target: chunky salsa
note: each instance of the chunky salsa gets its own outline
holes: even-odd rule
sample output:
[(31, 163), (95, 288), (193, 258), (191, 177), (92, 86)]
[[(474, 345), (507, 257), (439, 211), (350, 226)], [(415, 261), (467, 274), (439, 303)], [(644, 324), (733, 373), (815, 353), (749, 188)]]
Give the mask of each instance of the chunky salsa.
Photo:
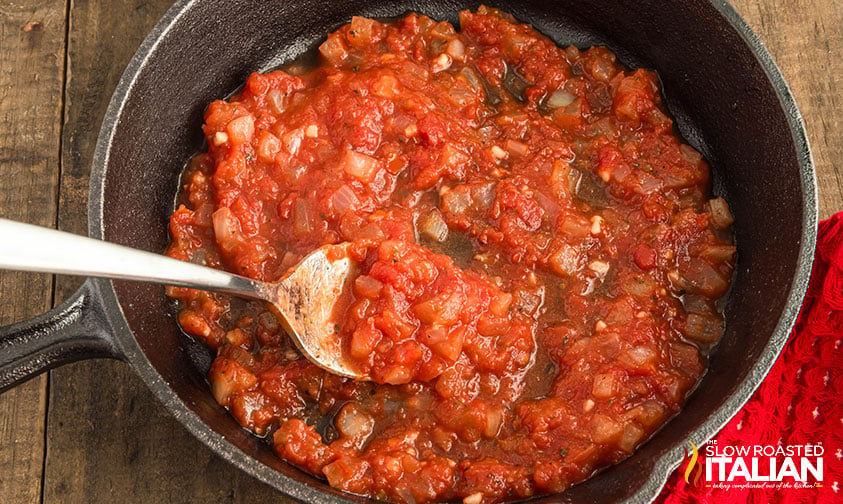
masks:
[(607, 48), (565, 49), (497, 9), (460, 12), (460, 29), (415, 13), (390, 23), (359, 17), (326, 37), (317, 66), (293, 64), (282, 70), (252, 74), (239, 94), (208, 106), (203, 127), (209, 149), (192, 160), (183, 178), (182, 203), (172, 216), (170, 256), (268, 281), (279, 279), (306, 254), (323, 245), (349, 242), (362, 271), (353, 281), (351, 303), (337, 328), (342, 345), (373, 381), (355, 381), (331, 375), (301, 357), (267, 307), (197, 290), (169, 288), (169, 295), (180, 300), (179, 324), (217, 353), (208, 375), (214, 397), (246, 428), (270, 441), (281, 458), (347, 492), (407, 503), (460, 500), (467, 504), (489, 503), (562, 490), (630, 454), (679, 409), (705, 370), (705, 352), (721, 335), (724, 324), (716, 303), (729, 288), (735, 255), (727, 203), (709, 196), (709, 168), (700, 154), (680, 139), (665, 111), (654, 72), (625, 69)]

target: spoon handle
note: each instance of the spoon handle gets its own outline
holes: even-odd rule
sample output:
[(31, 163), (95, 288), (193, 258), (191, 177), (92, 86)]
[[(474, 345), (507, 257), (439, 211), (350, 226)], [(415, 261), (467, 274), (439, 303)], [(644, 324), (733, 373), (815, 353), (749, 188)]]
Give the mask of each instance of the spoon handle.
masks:
[(254, 299), (265, 299), (260, 293), (262, 282), (207, 267), (186, 262), (153, 253), (69, 233), (0, 218), (0, 265), (0, 269), (42, 272), (149, 282), (184, 287), (216, 291)]

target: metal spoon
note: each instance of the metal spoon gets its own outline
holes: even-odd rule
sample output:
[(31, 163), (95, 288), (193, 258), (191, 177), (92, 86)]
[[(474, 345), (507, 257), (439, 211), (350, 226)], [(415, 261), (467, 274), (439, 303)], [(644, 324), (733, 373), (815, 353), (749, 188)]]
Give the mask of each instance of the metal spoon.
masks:
[(66, 274), (148, 282), (219, 292), (250, 299), (266, 301), (279, 318), (303, 355), (315, 364), (332, 373), (358, 379), (369, 379), (356, 370), (343, 353), (335, 326), (338, 307), (348, 292), (347, 282), (354, 264), (346, 253), (347, 244), (324, 247), (307, 256), (281, 280), (273, 283), (263, 282), (148, 252), (38, 226), (0, 219), (0, 269), (6, 269)]

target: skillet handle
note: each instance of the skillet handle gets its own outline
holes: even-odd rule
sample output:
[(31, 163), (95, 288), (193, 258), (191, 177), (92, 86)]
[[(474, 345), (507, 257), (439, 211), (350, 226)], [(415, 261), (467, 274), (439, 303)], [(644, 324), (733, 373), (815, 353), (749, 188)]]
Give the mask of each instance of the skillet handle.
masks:
[(124, 359), (112, 336), (96, 287), (89, 278), (68, 300), (46, 313), (30, 320), (0, 328), (0, 392), (7, 390), (45, 371), (63, 364), (90, 358), (107, 358)]

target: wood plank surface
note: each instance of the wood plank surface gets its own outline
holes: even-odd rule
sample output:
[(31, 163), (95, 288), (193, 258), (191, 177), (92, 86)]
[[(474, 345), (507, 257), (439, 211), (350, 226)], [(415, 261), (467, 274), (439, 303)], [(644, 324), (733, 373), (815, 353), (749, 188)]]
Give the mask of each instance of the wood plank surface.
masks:
[[(97, 360), (66, 366), (50, 372), (49, 390), (44, 376), (0, 396), (0, 501), (15, 503), (48, 502), (74, 503), (223, 502), (290, 502), (270, 489), (230, 466), (193, 438), (158, 404), (150, 392), (125, 364)], [(85, 233), (88, 176), (96, 137), (107, 103), (122, 70), (146, 33), (169, 6), (170, 0), (70, 1), (26, 0), (0, 1), (0, 169), (5, 181), (0, 190), (0, 215), (53, 226), (79, 233)], [(784, 72), (804, 116), (812, 145), (818, 176), (820, 213), (823, 218), (843, 209), (843, 106), (843, 2), (832, 0), (733, 0), (733, 5), (760, 36)], [(40, 275), (0, 274), (0, 323), (20, 320), (44, 310), (50, 301), (51, 277)], [(68, 297), (80, 280), (63, 277), (56, 280), (55, 301)], [(64, 43), (68, 52), (64, 128), (60, 131)], [(55, 197), (60, 173), (59, 210)]]
[[(0, 173), (3, 181), (0, 185), (0, 216), (50, 227), (55, 226), (62, 87), (64, 78), (65, 0), (16, 3), (0, 2)], [(47, 376), (43, 375), (0, 396), (0, 500), (7, 502), (36, 502), (40, 499), (44, 448), (44, 429), (47, 404)], [(0, 325), (28, 319), (50, 308), (53, 277), (49, 275), (0, 272)]]
[(733, 0), (732, 4), (759, 36), (775, 59), (791, 88), (804, 118), (812, 146), (818, 181), (820, 218), (824, 219), (843, 209), (843, 60), (843, 0), (803, 0), (787, 1), (765, 0)]
[[(225, 462), (189, 434), (155, 399), (144, 384), (126, 364), (109, 361), (80, 362), (51, 371), (43, 502), (84, 503), (275, 502), (282, 504), (286, 501), (269, 488)], [(88, 0), (74, 0), (71, 5), (68, 50), (69, 69), (66, 90), (66, 113), (61, 155), (62, 164), (59, 228), (82, 234), (86, 233), (86, 209), (90, 167), (99, 128), (111, 95), (127, 63), (144, 37), (171, 4), (171, 0), (105, 2)], [(56, 299), (65, 299), (79, 286), (81, 279), (58, 277), (56, 283)]]

